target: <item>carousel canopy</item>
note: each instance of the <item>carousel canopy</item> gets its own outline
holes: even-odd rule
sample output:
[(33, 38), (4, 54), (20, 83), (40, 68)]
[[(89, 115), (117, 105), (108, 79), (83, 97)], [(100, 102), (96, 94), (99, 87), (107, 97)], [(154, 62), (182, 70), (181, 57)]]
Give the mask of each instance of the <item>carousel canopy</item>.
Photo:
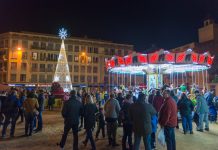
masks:
[(175, 72), (195, 72), (205, 70), (210, 68), (213, 63), (213, 61), (214, 57), (210, 55), (209, 51), (201, 54), (199, 54), (189, 49), (183, 52), (176, 53), (170, 52), (162, 49), (153, 53), (146, 54), (138, 53), (133, 53), (129, 55), (123, 57), (115, 56), (110, 59), (105, 61), (107, 70), (113, 73), (128, 73), (135, 74), (156, 73), (169, 74)]

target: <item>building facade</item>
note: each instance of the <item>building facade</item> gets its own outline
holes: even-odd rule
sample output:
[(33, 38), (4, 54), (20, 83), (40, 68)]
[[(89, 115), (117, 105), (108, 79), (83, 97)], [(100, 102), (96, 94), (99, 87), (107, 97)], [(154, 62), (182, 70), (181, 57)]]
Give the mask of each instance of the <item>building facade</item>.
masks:
[[(61, 40), (57, 36), (37, 33), (23, 32), (8, 32), (6, 33), (0, 34), (0, 83), (13, 84), (24, 84), (28, 86), (35, 85), (44, 86), (52, 84), (54, 74), (56, 67), (61, 44)], [(122, 56), (127, 55), (133, 51), (133, 45), (123, 44), (114, 43), (109, 41), (98, 40), (85, 38), (76, 38), (72, 37), (65, 40), (65, 45), (66, 51), (72, 83), (76, 86), (81, 84), (86, 85), (94, 85), (98, 86), (101, 84), (108, 84), (108, 75), (107, 71), (105, 67), (105, 59), (110, 58), (115, 55)]]

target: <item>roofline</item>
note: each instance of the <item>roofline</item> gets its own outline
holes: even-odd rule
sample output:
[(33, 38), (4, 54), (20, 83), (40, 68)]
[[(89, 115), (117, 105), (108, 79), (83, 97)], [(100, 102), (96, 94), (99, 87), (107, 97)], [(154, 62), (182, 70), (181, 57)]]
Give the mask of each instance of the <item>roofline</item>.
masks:
[[(87, 42), (87, 41), (91, 42), (104, 43), (117, 45), (124, 46), (134, 47), (134, 45), (132, 44), (118, 43), (111, 41), (102, 40), (98, 39), (85, 38), (79, 37), (70, 37), (65, 40), (76, 40), (83, 41)], [(49, 38), (48, 37), (56, 39), (60, 39), (57, 35), (51, 34), (47, 34), (34, 32), (30, 32), (26, 31), (17, 32), (9, 31), (11, 32), (0, 33), (0, 37), (1, 35), (14, 34), (20, 34), (25, 35), (38, 36), (45, 37)]]

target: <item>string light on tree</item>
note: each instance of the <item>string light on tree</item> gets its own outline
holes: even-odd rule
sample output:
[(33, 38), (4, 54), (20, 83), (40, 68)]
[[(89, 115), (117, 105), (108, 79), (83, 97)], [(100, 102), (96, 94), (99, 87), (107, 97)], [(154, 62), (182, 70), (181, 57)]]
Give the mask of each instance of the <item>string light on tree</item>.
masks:
[(59, 31), (59, 36), (62, 40), (62, 42), (59, 55), (58, 58), (58, 60), (55, 73), (54, 76), (53, 82), (59, 82), (59, 83), (63, 89), (65, 93), (66, 92), (70, 92), (72, 89), (72, 84), (70, 76), (69, 68), (67, 59), (66, 54), (64, 40), (66, 39), (67, 35), (67, 30), (63, 28), (62, 27)]

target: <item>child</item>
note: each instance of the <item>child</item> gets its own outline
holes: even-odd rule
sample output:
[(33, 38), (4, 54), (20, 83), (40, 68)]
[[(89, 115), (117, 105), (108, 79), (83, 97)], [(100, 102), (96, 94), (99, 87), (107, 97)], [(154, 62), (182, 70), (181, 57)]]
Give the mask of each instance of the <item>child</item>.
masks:
[(151, 149), (155, 149), (156, 147), (156, 141), (155, 134), (157, 130), (157, 128), (158, 120), (157, 115), (153, 115), (151, 118), (152, 129), (151, 138)]
[(99, 114), (98, 112), (96, 116), (97, 122), (97, 126), (98, 124), (97, 129), (96, 136), (96, 140), (98, 140), (98, 136), (100, 132), (101, 129), (102, 131), (102, 135), (104, 139), (105, 135), (105, 122), (103, 112), (103, 108), (99, 108)]

